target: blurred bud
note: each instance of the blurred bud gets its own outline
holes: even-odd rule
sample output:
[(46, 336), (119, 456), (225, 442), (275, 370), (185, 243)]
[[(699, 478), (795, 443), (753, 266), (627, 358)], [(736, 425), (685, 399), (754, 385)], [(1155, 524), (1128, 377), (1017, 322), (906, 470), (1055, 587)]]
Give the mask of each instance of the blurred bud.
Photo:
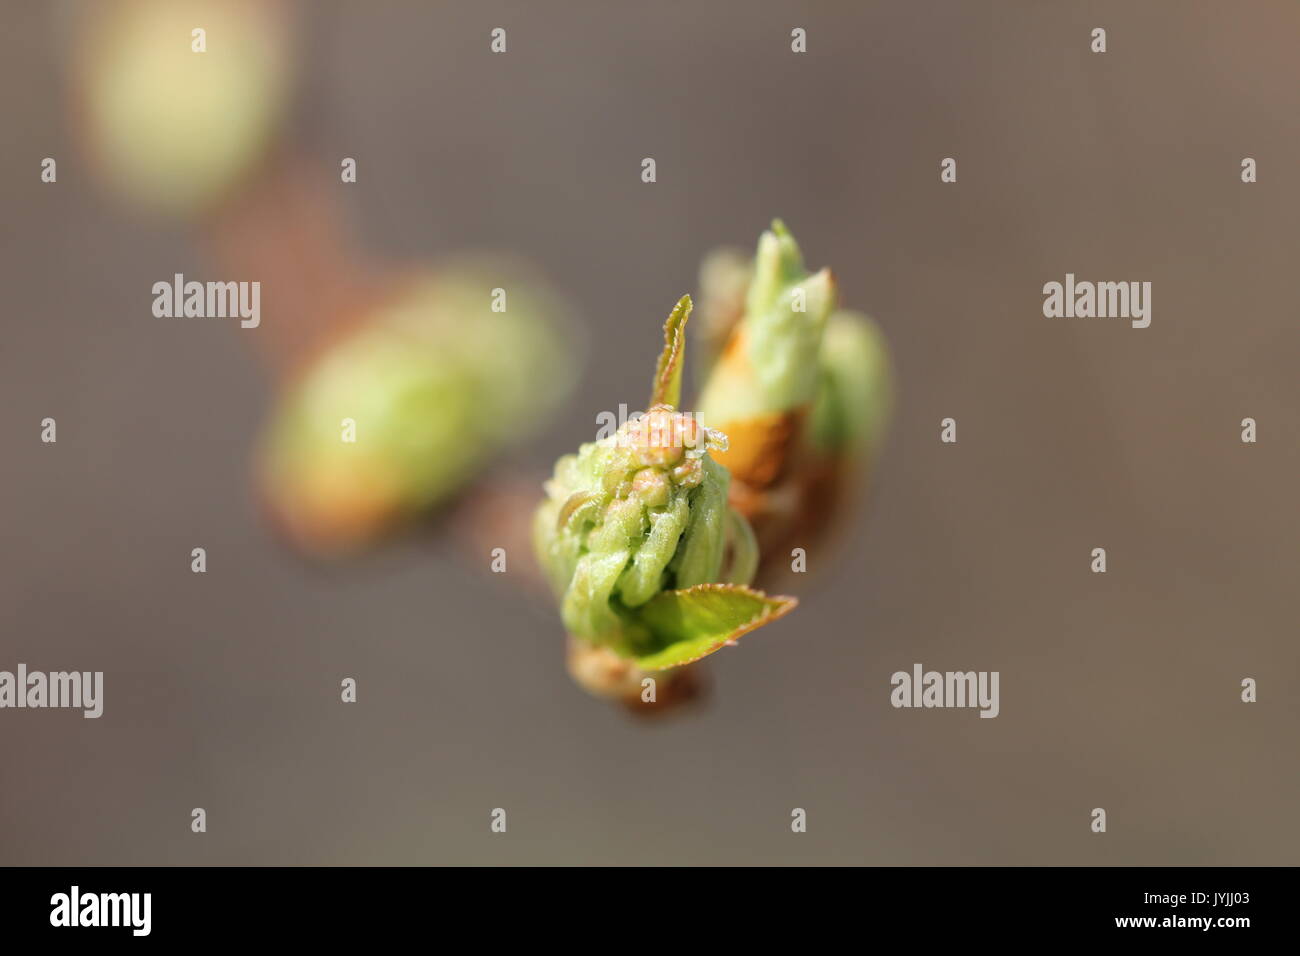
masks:
[[(265, 155), (289, 99), (290, 49), (281, 3), (246, 0), (127, 0), (96, 5), (85, 22), (78, 54), (77, 103), (93, 159), (109, 185), (131, 201), (173, 215), (190, 215), (205, 211), (230, 191)], [(195, 52), (192, 30), (204, 30), (204, 52)]]
[(703, 383), (714, 366), (733, 330), (744, 314), (745, 300), (753, 272), (751, 257), (736, 249), (719, 249), (705, 255), (699, 273), (700, 295), (701, 300), (697, 312), (695, 330), (696, 358), (695, 365), (696, 383)]
[[(261, 443), (259, 467), (261, 491), (277, 524), (302, 548), (320, 555), (352, 550), (438, 506), (460, 489), (501, 449), (521, 440), (542, 423), (571, 390), (580, 359), (564, 322), (566, 307), (540, 280), (512, 265), (487, 261), (452, 267), (414, 279), (320, 352), (287, 382)], [(503, 286), (510, 288), (509, 310), (492, 312), (490, 290)], [(354, 422), (354, 441), (341, 440), (340, 421)]]
[(828, 455), (846, 454), (871, 459), (882, 444), (892, 411), (892, 377), (887, 346), (879, 327), (868, 317), (856, 312), (838, 311), (828, 320), (821, 352), (821, 378), (809, 423), (809, 437), (818, 452)]

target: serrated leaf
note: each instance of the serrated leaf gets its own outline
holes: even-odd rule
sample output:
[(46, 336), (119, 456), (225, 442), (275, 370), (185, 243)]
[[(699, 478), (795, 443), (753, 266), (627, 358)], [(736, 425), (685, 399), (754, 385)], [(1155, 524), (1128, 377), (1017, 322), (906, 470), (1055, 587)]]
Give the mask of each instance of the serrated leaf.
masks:
[(664, 348), (657, 362), (649, 406), (668, 405), (676, 408), (680, 402), (682, 370), (685, 345), (685, 327), (693, 306), (690, 295), (685, 295), (680, 299), (665, 322), (664, 331)]
[(660, 670), (696, 661), (714, 652), (743, 635), (788, 613), (798, 603), (793, 597), (771, 596), (745, 586), (722, 584), (704, 584), (686, 589), (661, 592), (636, 610), (636, 619), (649, 630), (655, 647), (640, 649), (634, 657), (639, 667), (648, 670)]

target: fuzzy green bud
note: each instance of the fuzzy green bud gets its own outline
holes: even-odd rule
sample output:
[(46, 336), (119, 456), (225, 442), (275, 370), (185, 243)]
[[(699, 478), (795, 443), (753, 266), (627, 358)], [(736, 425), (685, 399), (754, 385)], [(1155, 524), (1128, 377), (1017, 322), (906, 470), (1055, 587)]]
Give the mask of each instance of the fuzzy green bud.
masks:
[(701, 425), (693, 416), (660, 404), (621, 426), (616, 432), (561, 458), (545, 488), (547, 497), (534, 518), (534, 547), (560, 605), (563, 622), (571, 635), (591, 643), (609, 646), (622, 653), (633, 653), (647, 636), (632, 612), (660, 592), (719, 581), (726, 549), (731, 536), (727, 503), (728, 473), (710, 457), (709, 451), (725, 448), (725, 436)]

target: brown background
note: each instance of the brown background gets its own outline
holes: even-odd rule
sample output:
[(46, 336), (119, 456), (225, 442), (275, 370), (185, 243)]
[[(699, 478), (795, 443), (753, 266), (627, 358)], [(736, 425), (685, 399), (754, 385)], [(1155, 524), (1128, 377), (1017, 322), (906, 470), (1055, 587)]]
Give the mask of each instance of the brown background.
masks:
[[(153, 320), (150, 285), (177, 272), (216, 279), (184, 228), (136, 215), (96, 189), (68, 123), (68, 34), (77, 6), (5, 3), (0, 55), (3, 334), (0, 338), (0, 668), (105, 670), (105, 715), (95, 722), (70, 711), (0, 711), (0, 863), (1294, 864), (1297, 860), (1297, 741), (1296, 264), (1300, 6), (1278, 3), (312, 3), (305, 39), (299, 142), (327, 171), (356, 156), (361, 182), (340, 189), (359, 244), (389, 259), (429, 259), (468, 248), (506, 248), (536, 259), (582, 307), (594, 360), (566, 417), (532, 443), (515, 468), (540, 470), (593, 433), (596, 412), (643, 401), (661, 319), (713, 245), (750, 245), (772, 215), (786, 218), (813, 266), (833, 265), (848, 303), (879, 318), (895, 349), (900, 405), (871, 508), (854, 522), (844, 552), (819, 560), (796, 614), (715, 659), (716, 697), (703, 713), (655, 726), (629, 720), (578, 691), (564, 674), (557, 618), (446, 533), (404, 542), (353, 568), (312, 569), (281, 549), (260, 521), (247, 486), (248, 453), (271, 386), (233, 323)], [(912, 666), (1001, 671), (1002, 715), (891, 709), (889, 675)], [(1069, 271), (1083, 279), (1152, 281), (1153, 324), (1043, 318), (1041, 286)], [(488, 53), (491, 27), (508, 28), (509, 53)], [(339, 703), (341, 677), (358, 678), (360, 703)], [(1091, 27), (1108, 28), (1109, 53), (1088, 52)], [(489, 834), (491, 808), (508, 809), (509, 834)], [(959, 183), (939, 183), (939, 160), (957, 157)], [(38, 181), (45, 155), (59, 158), (58, 185)], [(1089, 573), (1091, 548), (1108, 548), (1109, 573)], [(1238, 441), (1243, 416), (1259, 420), (1258, 445)], [(1259, 183), (1239, 182), (1241, 157), (1259, 160)], [(942, 417), (958, 419), (959, 443), (938, 442)], [(58, 418), (58, 444), (40, 444), (39, 421)], [(1244, 676), (1259, 680), (1259, 704), (1239, 703)], [(808, 29), (808, 54), (789, 52), (791, 27)], [(208, 548), (209, 573), (189, 572), (193, 546)], [(791, 807), (807, 808), (808, 833), (789, 832)], [(1109, 833), (1090, 833), (1089, 811), (1107, 808)], [(658, 183), (640, 183), (641, 157), (657, 158)], [(194, 806), (207, 808), (209, 833), (189, 832)], [(263, 290), (263, 327), (276, 322), (273, 290)]]

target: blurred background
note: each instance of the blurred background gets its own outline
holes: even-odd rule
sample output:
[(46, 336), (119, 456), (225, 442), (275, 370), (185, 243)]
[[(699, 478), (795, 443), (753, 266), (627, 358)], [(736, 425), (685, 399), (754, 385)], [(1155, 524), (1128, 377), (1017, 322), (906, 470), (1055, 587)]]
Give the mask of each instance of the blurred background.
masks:
[[(86, 27), (93, 3), (6, 4), (1, 45), (4, 330), (1, 340), (0, 668), (104, 670), (105, 716), (26, 710), (0, 713), (0, 864), (1295, 864), (1297, 852), (1297, 433), (1295, 245), (1300, 98), (1295, 55), (1300, 9), (1293, 2), (705, 3), (321, 3), (285, 8), (272, 167), (223, 197), (222, 212), (162, 214), (104, 180), (89, 126), (85, 75), (110, 34)], [(714, 695), (702, 709), (659, 722), (640, 722), (581, 692), (566, 676), (558, 615), (514, 573), (489, 574), (491, 535), (467, 538), (451, 516), (350, 563), (303, 562), (266, 523), (251, 478), (256, 442), (281, 377), (330, 311), (387, 266), (487, 250), (527, 257), (571, 300), (588, 363), (562, 414), (495, 463), (495, 476), (540, 483), (556, 456), (593, 437), (597, 412), (643, 404), (663, 318), (713, 246), (752, 244), (774, 215), (789, 223), (811, 267), (833, 266), (846, 304), (873, 314), (892, 342), (899, 392), (894, 427), (864, 508), (832, 558), (812, 553), (798, 611), (713, 659)], [(179, 272), (192, 279), (263, 280), (262, 324), (153, 318), (151, 284)], [(1000, 670), (1002, 712), (891, 709), (889, 676), (918, 662), (933, 670)], [(1070, 272), (1082, 279), (1151, 281), (1153, 323), (1043, 318), (1041, 286)], [(270, 263), (287, 238), (270, 227), (318, 215), (338, 230), (293, 300)], [(318, 178), (283, 217), (269, 203)], [(939, 420), (958, 420), (958, 444), (939, 443)], [(1092, 548), (1108, 549), (1108, 574), (1089, 573)], [(939, 183), (942, 158), (958, 159), (958, 183)], [(1091, 808), (1107, 808), (1108, 833), (1089, 832)], [(1259, 703), (1240, 703), (1242, 678), (1258, 680)], [(357, 159), (357, 183), (338, 182), (342, 157)], [(790, 833), (791, 808), (807, 809), (808, 833)], [(1258, 160), (1259, 183), (1239, 181), (1244, 156)], [(339, 702), (342, 678), (358, 680), (358, 703)], [(791, 28), (807, 29), (807, 54), (790, 53)], [(190, 833), (192, 807), (207, 809), (208, 833)], [(191, 573), (191, 548), (207, 548), (208, 573)], [(508, 834), (489, 833), (494, 807), (507, 809)], [(1238, 438), (1245, 416), (1260, 423), (1257, 445)], [(1094, 26), (1108, 30), (1107, 53), (1088, 51)], [(492, 28), (507, 29), (507, 53), (489, 52)], [(40, 181), (42, 158), (57, 158), (57, 184)], [(39, 442), (44, 417), (57, 419), (57, 444)], [(657, 183), (641, 182), (641, 158), (656, 158)]]

